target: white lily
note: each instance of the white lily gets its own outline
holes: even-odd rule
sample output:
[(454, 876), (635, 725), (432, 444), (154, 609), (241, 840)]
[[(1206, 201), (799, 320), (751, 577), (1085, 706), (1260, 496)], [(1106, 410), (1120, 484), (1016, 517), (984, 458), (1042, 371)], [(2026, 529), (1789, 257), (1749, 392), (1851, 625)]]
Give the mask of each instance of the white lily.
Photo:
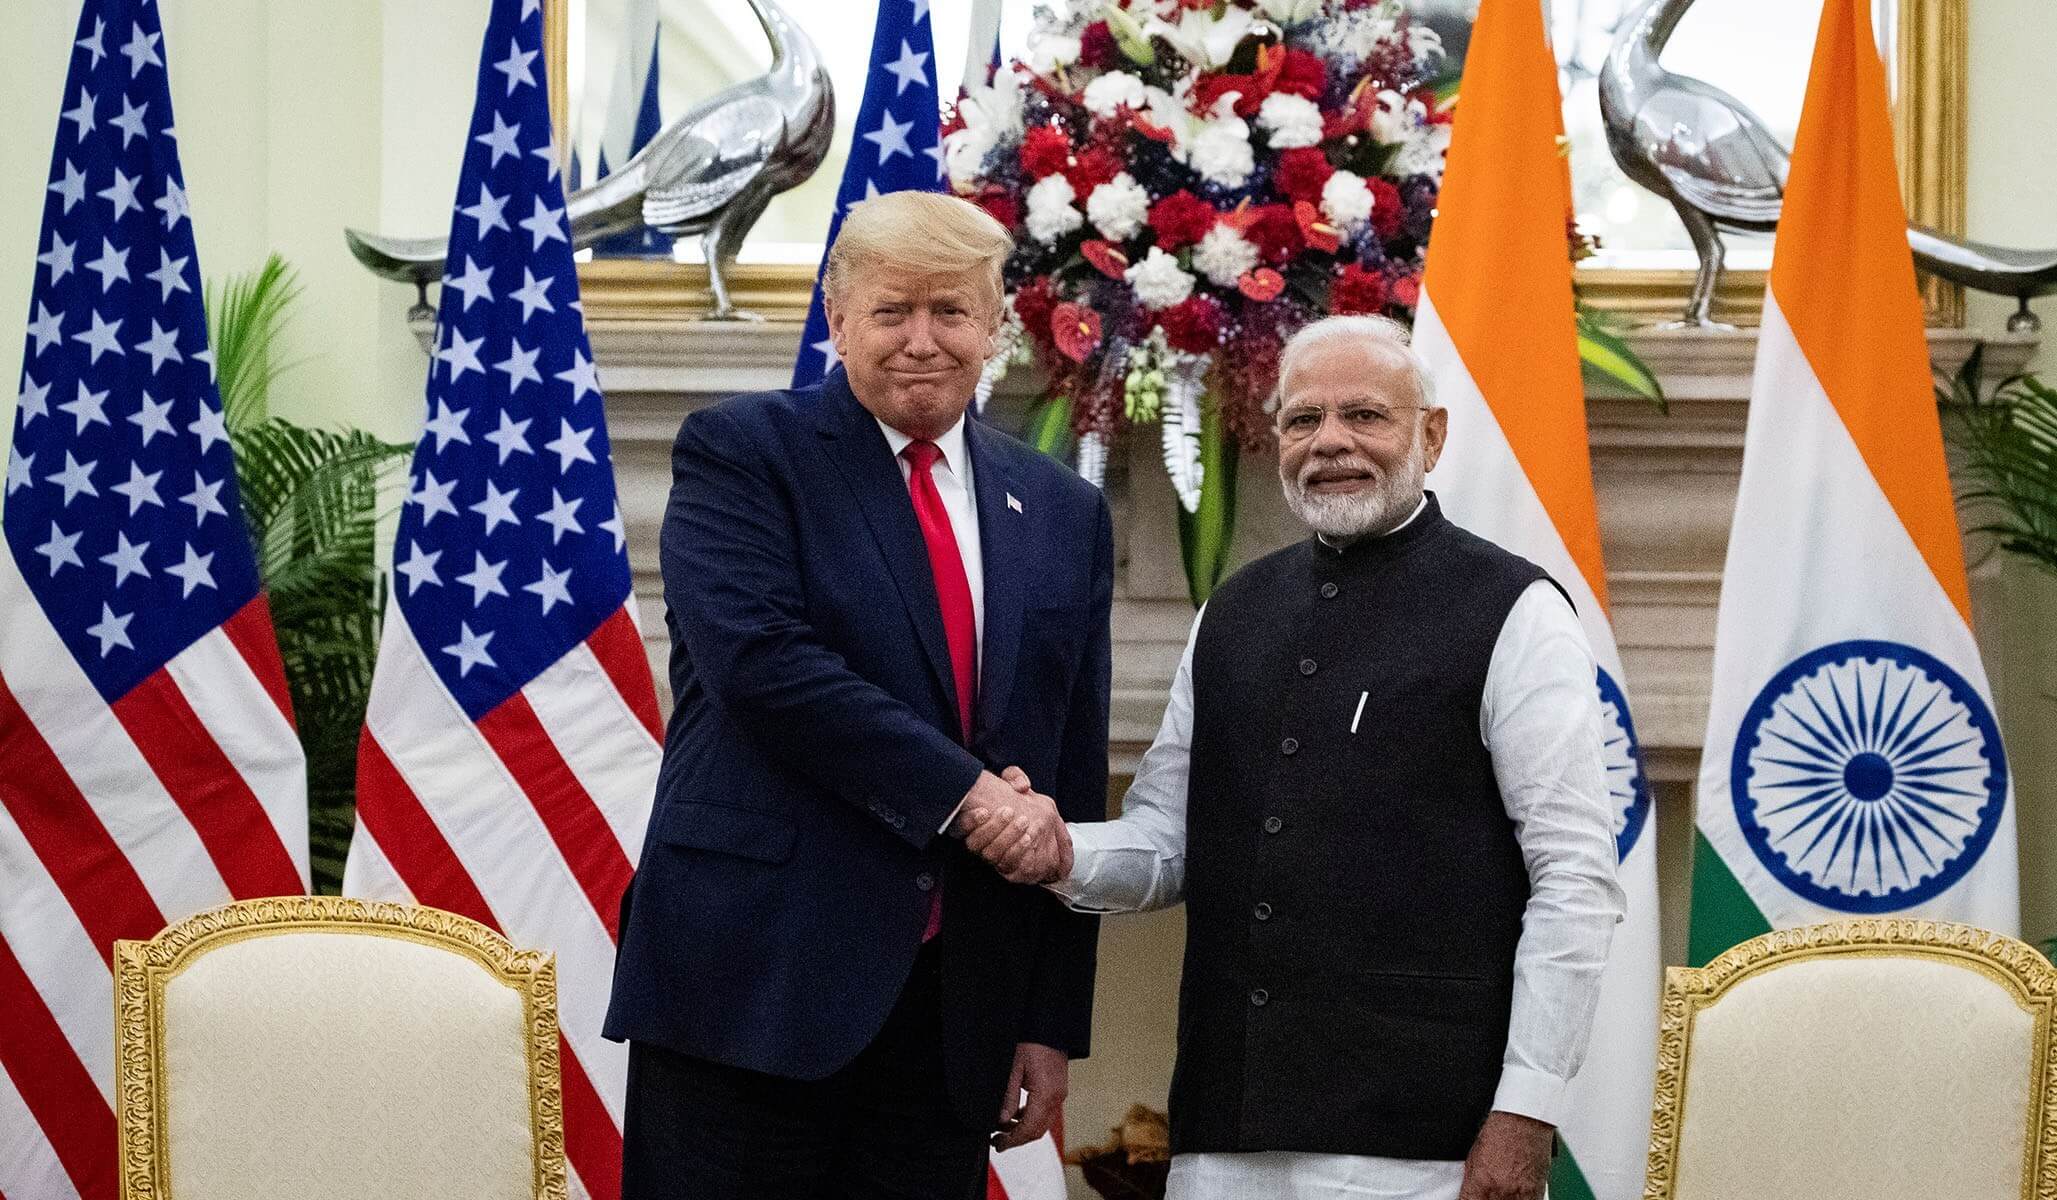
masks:
[(1230, 7), (1218, 17), (1207, 11), (1186, 10), (1181, 13), (1178, 24), (1174, 25), (1159, 17), (1151, 19), (1146, 26), (1147, 33), (1162, 37), (1185, 58), (1201, 70), (1216, 69), (1226, 65), (1243, 39), (1249, 34), (1256, 18), (1250, 10)]
[(1322, 0), (1259, 0), (1259, 8), (1273, 21), (1283, 26), (1300, 23), (1310, 19), (1319, 12), (1322, 6)]

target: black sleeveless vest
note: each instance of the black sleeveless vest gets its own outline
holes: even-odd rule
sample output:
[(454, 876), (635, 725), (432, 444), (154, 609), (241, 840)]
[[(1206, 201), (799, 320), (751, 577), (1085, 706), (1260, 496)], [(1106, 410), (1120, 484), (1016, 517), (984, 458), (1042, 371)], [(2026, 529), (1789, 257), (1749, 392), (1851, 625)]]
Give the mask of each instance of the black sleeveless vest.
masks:
[(1510, 608), (1543, 570), (1447, 522), (1431, 494), (1426, 508), (1401, 531), (1335, 551), (1311, 539), (1251, 563), (1217, 588), (1207, 605), (1193, 656), (1194, 712), (1186, 854), (1187, 947), (1180, 995), (1178, 1053), (1170, 1100), (1174, 1153), (1281, 1150), (1443, 1160), (1463, 1159), (1488, 1111), (1499, 1078), (1512, 992), (1512, 964), (1530, 887), (1480, 733), (1480, 708), (1491, 655)]

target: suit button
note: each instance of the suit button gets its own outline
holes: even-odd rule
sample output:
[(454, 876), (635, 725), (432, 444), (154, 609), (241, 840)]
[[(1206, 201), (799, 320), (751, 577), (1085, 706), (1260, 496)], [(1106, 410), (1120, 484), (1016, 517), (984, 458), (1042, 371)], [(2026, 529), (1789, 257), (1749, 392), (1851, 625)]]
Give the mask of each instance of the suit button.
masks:
[(1258, 902), (1253, 909), (1253, 916), (1260, 922), (1269, 920), (1273, 914), (1272, 906), (1267, 902)]
[(932, 874), (924, 872), (915, 877), (915, 885), (919, 891), (926, 892), (933, 890), (936, 882)]
[(1311, 676), (1316, 672), (1317, 666), (1316, 662), (1311, 658), (1305, 658), (1300, 661), (1299, 666), (1300, 673), (1304, 676)]
[(1299, 746), (1297, 739), (1291, 737), (1287, 737), (1281, 742), (1280, 749), (1282, 754), (1290, 756), (1298, 752)]
[(1322, 598), (1327, 599), (1333, 599), (1339, 594), (1339, 588), (1337, 584), (1333, 582), (1324, 582), (1319, 589)]
[(1263, 825), (1264, 831), (1269, 834), (1277, 834), (1282, 830), (1283, 824), (1282, 819), (1276, 816), (1266, 817)]
[(1250, 1002), (1253, 1006), (1261, 1007), (1267, 1004), (1270, 998), (1268, 991), (1262, 988), (1256, 988), (1251, 991), (1249, 996)]

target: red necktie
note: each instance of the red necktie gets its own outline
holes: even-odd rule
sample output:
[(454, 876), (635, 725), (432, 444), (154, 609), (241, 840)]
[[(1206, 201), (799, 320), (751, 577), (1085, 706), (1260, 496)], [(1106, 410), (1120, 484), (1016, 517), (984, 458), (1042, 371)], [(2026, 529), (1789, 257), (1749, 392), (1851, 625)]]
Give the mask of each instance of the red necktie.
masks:
[[(910, 465), (909, 486), (913, 509), (922, 532), (939, 602), (957, 697), (962, 741), (970, 742), (976, 675), (976, 623), (969, 583), (949, 517), (932, 475), (932, 466), (941, 456), (940, 448), (932, 442), (917, 439), (900, 452)], [(925, 944), (940, 931), (942, 891), (940, 883), (931, 892), (930, 914), (921, 938)]]

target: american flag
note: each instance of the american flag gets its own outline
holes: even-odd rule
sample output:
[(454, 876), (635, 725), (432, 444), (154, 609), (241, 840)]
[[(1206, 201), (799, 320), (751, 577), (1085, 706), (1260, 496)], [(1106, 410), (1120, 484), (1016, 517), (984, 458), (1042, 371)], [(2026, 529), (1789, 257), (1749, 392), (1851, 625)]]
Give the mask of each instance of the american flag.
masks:
[(626, 1049), (599, 1036), (611, 980), (620, 899), (638, 854), (654, 789), (661, 735), (657, 701), (631, 598), (631, 578), (598, 382), (583, 317), (546, 94), (540, 0), (494, 0), (483, 40), (474, 112), (461, 169), (427, 394), (428, 420), (416, 449), (393, 552), (395, 577), (359, 753), (358, 827), (345, 872), (346, 894), (411, 900), (460, 913), (500, 930), (517, 945), (554, 951), (558, 963), (567, 1159), (583, 1194), (609, 1200), (619, 1194)]
[[(929, 17), (930, 0), (879, 0), (869, 73), (856, 120), (855, 131), (824, 247), (823, 269), (848, 207), (862, 200), (896, 190), (939, 190), (943, 170), (933, 34)], [(791, 383), (796, 388), (821, 381), (837, 358), (828, 332), (819, 271)]]
[(168, 922), (234, 899), (307, 890), (306, 781), (286, 684), (242, 511), (206, 329), (192, 228), (177, 153), (159, 12), (149, 0), (86, 0), (68, 68), (45, 202), (1, 520), (8, 548), (0, 569), (0, 1015), (0, 1195), (111, 1198), (116, 1194), (111, 949), (116, 938), (150, 938)]

